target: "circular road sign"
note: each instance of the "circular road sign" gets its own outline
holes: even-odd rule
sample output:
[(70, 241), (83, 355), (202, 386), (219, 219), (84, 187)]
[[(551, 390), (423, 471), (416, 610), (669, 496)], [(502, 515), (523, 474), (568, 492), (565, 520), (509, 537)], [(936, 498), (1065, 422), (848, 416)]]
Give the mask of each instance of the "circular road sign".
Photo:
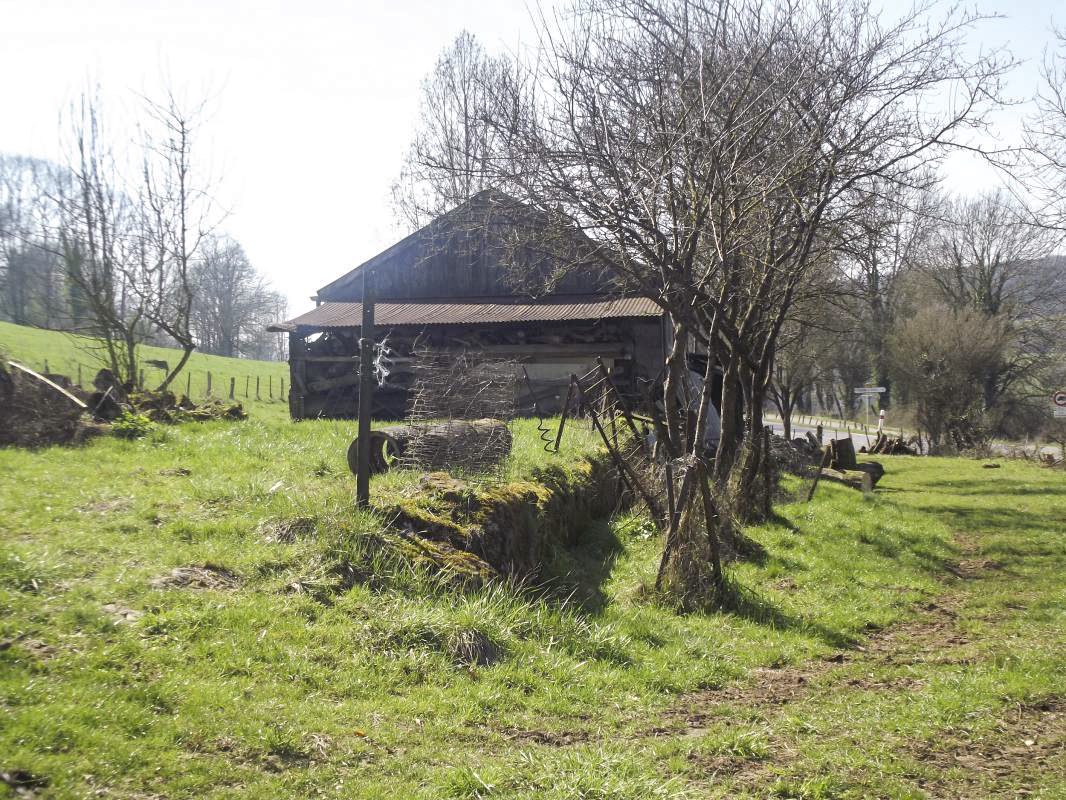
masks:
[(1052, 396), (1052, 400), (1053, 404), (1059, 407), (1066, 407), (1066, 391), (1055, 392)]

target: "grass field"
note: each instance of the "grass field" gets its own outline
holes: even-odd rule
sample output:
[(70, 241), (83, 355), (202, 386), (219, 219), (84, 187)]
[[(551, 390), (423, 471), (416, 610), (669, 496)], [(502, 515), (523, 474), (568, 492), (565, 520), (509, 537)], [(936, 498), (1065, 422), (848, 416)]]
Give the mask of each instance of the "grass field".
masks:
[[(500, 585), (460, 595), (417, 572), (382, 562), (389, 574), (337, 594), (290, 590), (325, 583), (336, 560), (366, 549), (383, 520), (352, 509), (353, 482), (343, 459), (355, 425), (345, 422), (287, 422), (269, 408), (243, 423), (217, 422), (162, 428), (141, 440), (99, 439), (83, 449), (0, 450), (0, 772), (23, 777), (36, 797), (200, 798), (247, 797), (425, 798), (982, 797), (1066, 797), (1066, 475), (1010, 462), (993, 471), (966, 460), (884, 458), (888, 472), (874, 497), (823, 483), (813, 503), (784, 503), (773, 523), (748, 530), (763, 554), (729, 569), (743, 601), (735, 613), (679, 616), (647, 598), (661, 545), (645, 520), (632, 514), (590, 526), (563, 559), (574, 593)], [(589, 452), (594, 439), (582, 433), (557, 457), (543, 452), (529, 423), (518, 424), (512, 477)], [(152, 582), (178, 566), (223, 566), (232, 577), (215, 589), (166, 588)], [(473, 637), (492, 642), (499, 657), (492, 665), (470, 664), (455, 645)], [(413, 491), (413, 480), (374, 479), (373, 497)]]
[[(175, 392), (189, 392), (192, 399), (198, 400), (207, 395), (208, 376), (211, 372), (211, 394), (223, 398), (228, 396), (231, 378), (235, 379), (235, 398), (248, 405), (263, 406), (261, 413), (267, 413), (270, 406), (274, 407), (276, 419), (287, 413), (286, 395), (289, 379), (288, 363), (223, 357), (194, 352), (184, 370), (174, 383)], [(78, 335), (32, 328), (0, 321), (0, 353), (37, 370), (67, 375), (76, 382), (81, 368), (82, 384), (90, 387), (94, 375), (104, 364), (96, 340)], [(179, 350), (144, 345), (140, 349), (140, 360), (161, 360), (173, 364), (181, 357)], [(153, 389), (165, 376), (159, 368), (144, 364), (145, 385)], [(255, 397), (257, 380), (259, 384), (259, 398)]]

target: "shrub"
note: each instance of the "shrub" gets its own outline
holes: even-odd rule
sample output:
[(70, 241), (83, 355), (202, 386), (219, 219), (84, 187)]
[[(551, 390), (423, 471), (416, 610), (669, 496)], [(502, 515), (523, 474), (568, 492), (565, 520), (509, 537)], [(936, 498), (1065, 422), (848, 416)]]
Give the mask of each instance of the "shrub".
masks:
[(132, 439), (144, 437), (155, 429), (155, 425), (148, 416), (126, 410), (112, 424), (112, 430), (113, 434), (122, 438)]

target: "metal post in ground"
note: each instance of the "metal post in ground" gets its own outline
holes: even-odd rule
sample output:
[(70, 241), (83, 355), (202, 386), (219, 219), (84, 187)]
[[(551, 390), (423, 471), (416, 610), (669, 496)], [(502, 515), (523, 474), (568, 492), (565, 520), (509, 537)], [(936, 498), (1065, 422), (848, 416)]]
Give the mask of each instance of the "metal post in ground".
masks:
[(368, 270), (363, 274), (362, 313), (360, 333), (359, 389), (358, 404), (358, 437), (356, 502), (358, 507), (365, 508), (369, 506), (370, 461), (370, 436), (373, 392), (374, 388), (373, 355), (374, 318), (373, 273)]

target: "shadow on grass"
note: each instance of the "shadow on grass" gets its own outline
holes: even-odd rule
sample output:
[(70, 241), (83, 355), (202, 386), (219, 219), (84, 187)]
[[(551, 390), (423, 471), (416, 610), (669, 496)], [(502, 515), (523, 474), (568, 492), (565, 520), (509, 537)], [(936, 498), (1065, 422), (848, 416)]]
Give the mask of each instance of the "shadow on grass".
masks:
[(558, 602), (565, 601), (591, 614), (602, 612), (610, 600), (604, 590), (618, 556), (625, 550), (622, 541), (608, 519), (592, 521), (581, 533), (578, 544), (572, 547), (557, 549), (543, 574), (544, 583), (535, 592), (547, 600)]
[(997, 533), (1001, 534), (1061, 531), (1066, 520), (1066, 513), (1044, 514), (1030, 510), (1023, 511), (1018, 509), (977, 507), (963, 503), (958, 504), (941, 503), (920, 505), (921, 510), (942, 516), (947, 519), (952, 526), (961, 531), (980, 530), (986, 533)]
[(719, 598), (718, 606), (720, 610), (761, 625), (784, 631), (792, 630), (807, 633), (832, 647), (840, 649), (850, 649), (859, 642), (856, 638), (810, 619), (784, 611), (746, 586), (730, 581)]
[[(950, 494), (963, 495), (981, 495), (998, 494), (1014, 496), (1037, 496), (1060, 497), (1066, 505), (1066, 480), (1059, 484), (1049, 482), (1036, 485), (1030, 480), (996, 477), (994, 479), (977, 480), (973, 479), (939, 480), (924, 481), (919, 492), (923, 489), (943, 490)], [(1042, 478), (1047, 473), (1038, 473)]]

